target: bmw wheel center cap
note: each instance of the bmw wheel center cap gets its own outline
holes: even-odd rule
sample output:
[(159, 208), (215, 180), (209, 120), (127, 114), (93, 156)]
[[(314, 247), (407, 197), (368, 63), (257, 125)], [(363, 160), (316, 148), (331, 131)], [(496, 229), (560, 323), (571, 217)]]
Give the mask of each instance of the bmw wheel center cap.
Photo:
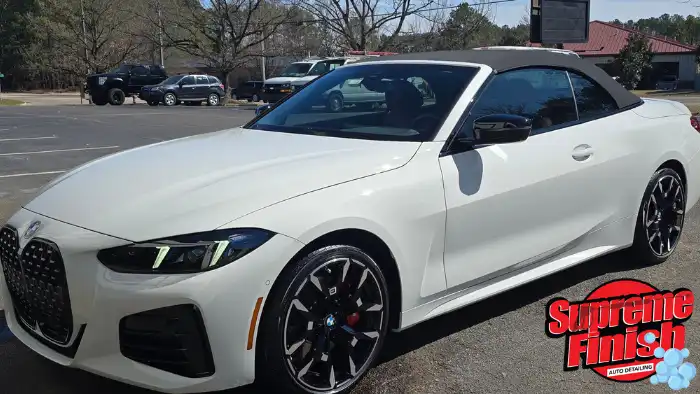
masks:
[(335, 327), (336, 323), (336, 320), (334, 316), (333, 315), (329, 315), (325, 320), (325, 325), (330, 328), (331, 328)]

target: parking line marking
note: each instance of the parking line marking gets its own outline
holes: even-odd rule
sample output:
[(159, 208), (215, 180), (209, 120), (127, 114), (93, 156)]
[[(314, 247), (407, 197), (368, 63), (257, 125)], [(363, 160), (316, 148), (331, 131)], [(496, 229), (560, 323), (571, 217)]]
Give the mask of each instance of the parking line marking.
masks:
[(98, 147), (78, 148), (66, 149), (52, 150), (25, 152), (0, 153), (0, 156), (5, 156), (26, 155), (37, 154), (52, 153), (56, 153), (76, 151), (98, 150), (115, 149), (120, 147), (118, 146), (107, 146), (103, 147)]
[(19, 177), (26, 176), (46, 175), (57, 174), (65, 173), (66, 171), (64, 170), (62, 171), (52, 171), (42, 172), (28, 173), (12, 174), (0, 175), (0, 179), (5, 178)]
[(18, 141), (31, 140), (52, 139), (59, 138), (56, 136), (45, 136), (43, 137), (30, 137), (18, 138), (14, 138), (0, 139), (0, 143), (1, 142)]

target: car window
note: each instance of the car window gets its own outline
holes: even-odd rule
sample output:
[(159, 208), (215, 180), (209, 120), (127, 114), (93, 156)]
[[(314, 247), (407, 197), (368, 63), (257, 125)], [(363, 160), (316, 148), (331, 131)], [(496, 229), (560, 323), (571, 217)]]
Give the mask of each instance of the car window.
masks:
[(486, 87), (473, 106), (460, 132), (460, 138), (473, 139), (473, 122), (481, 116), (496, 114), (514, 114), (524, 116), (532, 119), (533, 127), (532, 135), (540, 134), (558, 126), (578, 119), (573, 96), (566, 72), (561, 70), (538, 68), (528, 68), (497, 74)]
[(212, 84), (219, 84), (220, 82), (217, 77), (208, 76), (209, 83)]
[(149, 75), (149, 71), (146, 67), (142, 66), (136, 66), (131, 70), (132, 74), (132, 75), (139, 76), (145, 76)]
[[(245, 126), (253, 129), (277, 132), (322, 135), (332, 137), (400, 141), (431, 141), (455, 103), (478, 70), (472, 67), (431, 64), (389, 64), (378, 62), (349, 67), (341, 67), (312, 81), (258, 119)], [(427, 89), (431, 95), (423, 94)]]
[(208, 78), (205, 76), (197, 76), (196, 79), (196, 83), (199, 85), (208, 85), (209, 83)]
[(618, 110), (617, 104), (609, 93), (595, 82), (583, 76), (573, 72), (568, 72), (575, 95), (577, 107), (580, 120), (588, 120)]
[(320, 75), (327, 72), (331, 71), (338, 67), (343, 65), (346, 61), (343, 59), (334, 60), (324, 61), (317, 63), (311, 69), (308, 73), (308, 75)]
[(278, 76), (283, 77), (301, 77), (305, 76), (310, 69), (312, 65), (311, 63), (292, 63)]
[(311, 69), (308, 73), (308, 75), (320, 75), (329, 71), (330, 71), (330, 66), (329, 62), (317, 62)]
[(183, 79), (182, 79), (181, 83), (184, 85), (194, 85), (195, 83), (195, 78), (192, 76), (188, 76)]

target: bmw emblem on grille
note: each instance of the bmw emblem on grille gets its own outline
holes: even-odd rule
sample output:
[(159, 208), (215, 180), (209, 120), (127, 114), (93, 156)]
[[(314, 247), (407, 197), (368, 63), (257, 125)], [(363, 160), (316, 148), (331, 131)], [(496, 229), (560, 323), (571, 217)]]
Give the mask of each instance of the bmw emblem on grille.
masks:
[(23, 238), (28, 239), (35, 235), (40, 228), (42, 223), (40, 223), (42, 222), (37, 220), (32, 222), (26, 230), (23, 235)]

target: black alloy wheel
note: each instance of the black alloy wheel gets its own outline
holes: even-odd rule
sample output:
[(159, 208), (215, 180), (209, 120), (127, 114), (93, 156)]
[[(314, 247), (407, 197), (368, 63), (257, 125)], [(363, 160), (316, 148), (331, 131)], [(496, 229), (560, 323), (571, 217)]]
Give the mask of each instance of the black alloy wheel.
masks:
[(663, 262), (673, 253), (681, 238), (684, 223), (686, 204), (686, 192), (683, 181), (677, 172), (669, 168), (665, 168), (656, 172), (648, 184), (639, 214), (633, 249), (642, 262), (651, 264)]
[(280, 277), (280, 286), (274, 289), (268, 301), (269, 308), (259, 329), (266, 339), (258, 342), (263, 352), (257, 371), (268, 375), (263, 382), (285, 392), (306, 393), (346, 393), (356, 384), (372, 365), (380, 351), (388, 329), (388, 290), (382, 271), (370, 256), (356, 247), (336, 245), (320, 249), (310, 254)]

